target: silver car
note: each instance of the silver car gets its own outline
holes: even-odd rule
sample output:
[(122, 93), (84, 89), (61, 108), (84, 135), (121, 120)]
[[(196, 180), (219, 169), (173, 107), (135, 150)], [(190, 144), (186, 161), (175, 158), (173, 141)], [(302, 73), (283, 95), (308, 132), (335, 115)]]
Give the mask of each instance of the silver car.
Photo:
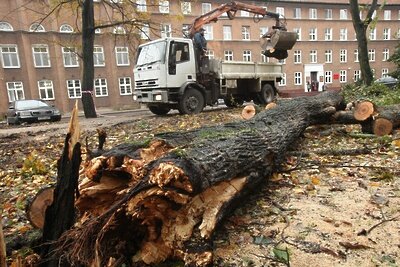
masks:
[(23, 122), (27, 122), (29, 123), (41, 121), (61, 121), (61, 114), (59, 110), (55, 107), (50, 105), (43, 101), (39, 100), (18, 100), (11, 103), (7, 111), (6, 116), (7, 124), (19, 124)]

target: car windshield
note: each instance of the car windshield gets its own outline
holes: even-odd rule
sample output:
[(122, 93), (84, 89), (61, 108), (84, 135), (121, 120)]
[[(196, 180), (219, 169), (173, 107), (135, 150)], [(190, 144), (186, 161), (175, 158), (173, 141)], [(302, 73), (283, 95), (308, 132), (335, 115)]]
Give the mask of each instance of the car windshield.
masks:
[(18, 109), (29, 109), (33, 108), (48, 107), (48, 106), (49, 105), (44, 102), (36, 100), (26, 100), (22, 101), (18, 101), (15, 103), (15, 107)]
[(136, 66), (140, 66), (153, 63), (160, 61), (162, 63), (164, 63), (165, 57), (166, 43), (165, 41), (161, 41), (159, 42), (153, 43), (143, 46), (139, 48), (137, 61)]

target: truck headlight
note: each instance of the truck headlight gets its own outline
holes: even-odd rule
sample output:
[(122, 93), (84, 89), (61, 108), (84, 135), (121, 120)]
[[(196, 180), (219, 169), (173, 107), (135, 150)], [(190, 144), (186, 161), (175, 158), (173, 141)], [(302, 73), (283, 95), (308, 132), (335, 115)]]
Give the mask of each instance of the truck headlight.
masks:
[(162, 100), (162, 96), (160, 95), (155, 95), (155, 100), (157, 101), (161, 101)]
[(136, 95), (133, 95), (133, 100), (136, 101), (138, 100), (136, 99), (138, 99)]

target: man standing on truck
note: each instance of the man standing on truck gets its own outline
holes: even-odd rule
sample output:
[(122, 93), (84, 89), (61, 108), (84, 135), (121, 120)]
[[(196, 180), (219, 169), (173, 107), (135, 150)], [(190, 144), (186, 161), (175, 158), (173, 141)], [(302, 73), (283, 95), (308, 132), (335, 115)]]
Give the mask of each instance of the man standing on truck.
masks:
[(197, 32), (196, 32), (193, 38), (195, 49), (196, 47), (196, 55), (199, 68), (200, 67), (202, 66), (202, 59), (205, 57), (207, 49), (207, 41), (204, 36), (205, 29), (203, 28), (202, 28)]

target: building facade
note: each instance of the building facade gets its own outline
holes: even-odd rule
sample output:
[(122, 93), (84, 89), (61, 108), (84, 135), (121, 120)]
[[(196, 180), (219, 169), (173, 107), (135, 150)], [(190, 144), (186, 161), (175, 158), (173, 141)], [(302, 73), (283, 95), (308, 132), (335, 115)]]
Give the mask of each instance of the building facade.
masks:
[[(0, 29), (0, 114), (5, 112), (10, 101), (23, 98), (28, 99), (43, 99), (54, 104), (64, 112), (69, 112), (76, 101), (80, 99), (82, 93), (81, 82), (82, 63), (79, 57), (80, 46), (79, 14), (75, 14), (75, 9), (68, 8), (43, 20), (43, 7), (38, 2), (44, 1), (12, 0), (0, 1), (1, 14)], [(348, 0), (339, 0), (334, 3), (326, 0), (286, 1), (241, 1), (263, 7), (270, 11), (281, 14), (289, 31), (298, 32), (298, 41), (285, 60), (279, 62), (284, 66), (285, 78), (279, 84), (278, 89), (282, 92), (298, 92), (321, 91), (327, 88), (338, 88), (347, 83), (352, 83), (360, 78), (357, 43), (350, 13)], [(133, 69), (136, 48), (140, 43), (166, 36), (182, 37), (195, 18), (228, 1), (179, 1), (137, 0), (135, 9), (150, 22), (136, 27), (136, 31), (127, 31), (120, 25), (113, 28), (105, 28), (96, 32), (94, 52), (95, 71), (94, 100), (97, 107), (111, 107), (117, 109), (139, 106), (132, 100), (133, 80)], [(208, 43), (208, 56), (229, 61), (241, 61), (278, 62), (261, 54), (260, 37), (276, 23), (273, 18), (258, 19), (248, 12), (238, 11), (232, 21), (225, 14), (216, 22), (204, 26)], [(370, 63), (376, 78), (384, 76), (396, 67), (387, 60), (400, 40), (400, 4), (393, 0), (389, 0), (375, 12), (377, 22), (374, 28), (369, 31), (369, 53)], [(117, 7), (124, 4), (124, 0), (94, 0), (96, 23), (115, 17), (118, 12)], [(360, 15), (364, 16), (366, 11), (362, 11)]]

